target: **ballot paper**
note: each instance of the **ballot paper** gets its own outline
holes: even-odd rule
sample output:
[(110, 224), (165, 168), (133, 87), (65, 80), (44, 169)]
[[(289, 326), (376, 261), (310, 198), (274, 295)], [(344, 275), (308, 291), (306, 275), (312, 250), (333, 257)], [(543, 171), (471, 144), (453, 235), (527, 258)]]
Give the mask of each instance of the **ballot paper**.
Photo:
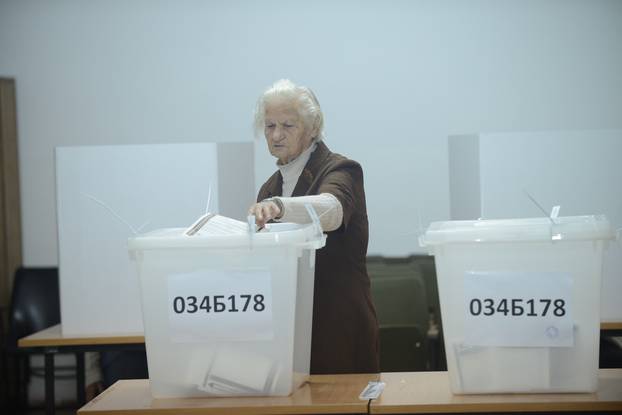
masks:
[(257, 395), (269, 395), (273, 392), (280, 373), (279, 362), (269, 357), (243, 350), (238, 350), (223, 348), (217, 353), (206, 372), (204, 379), (197, 386), (199, 390), (218, 396)]
[(248, 234), (249, 230), (248, 225), (246, 222), (241, 221), (224, 216), (212, 213), (208, 213), (198, 218), (192, 225), (185, 230), (184, 234), (187, 236), (219, 236), (242, 235)]

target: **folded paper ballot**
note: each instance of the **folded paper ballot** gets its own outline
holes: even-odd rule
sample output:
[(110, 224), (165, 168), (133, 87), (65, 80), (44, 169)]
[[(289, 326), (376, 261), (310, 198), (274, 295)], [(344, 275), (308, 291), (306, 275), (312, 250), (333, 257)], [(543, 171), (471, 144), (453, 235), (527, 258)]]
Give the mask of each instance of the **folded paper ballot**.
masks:
[(187, 236), (210, 236), (244, 235), (249, 233), (248, 223), (244, 222), (220, 215), (212, 213), (208, 213), (198, 218), (192, 225), (185, 230), (184, 234)]
[[(199, 390), (219, 396), (254, 395), (268, 395), (272, 394), (279, 375), (279, 363), (265, 356), (241, 350), (221, 349), (213, 359), (202, 382), (197, 386)], [(237, 371), (232, 368), (239, 368)]]
[[(260, 231), (276, 232), (287, 230), (299, 229), (301, 226), (297, 224), (285, 223), (271, 223), (262, 228), (258, 228), (255, 224), (255, 218), (251, 214), (247, 218), (247, 222), (244, 222), (217, 214), (208, 212), (201, 216), (189, 227), (183, 232), (187, 236), (226, 236), (251, 234)], [(322, 234), (322, 229), (319, 217), (311, 204), (305, 204), (305, 208), (320, 237)]]

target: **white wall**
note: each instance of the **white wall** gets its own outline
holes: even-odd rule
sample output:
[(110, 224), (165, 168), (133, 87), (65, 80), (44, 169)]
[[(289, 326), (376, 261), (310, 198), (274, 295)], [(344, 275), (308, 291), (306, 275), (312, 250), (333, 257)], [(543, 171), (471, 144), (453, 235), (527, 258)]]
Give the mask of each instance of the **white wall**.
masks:
[[(25, 265), (54, 265), (57, 260), (54, 204), (53, 147), (58, 145), (252, 140), (251, 116), (256, 96), (273, 81), (283, 76), (313, 87), (325, 111), (329, 146), (364, 164), (371, 231), (369, 252), (398, 255), (418, 250), (412, 233), (417, 231), (417, 208), (421, 210), (422, 222), (449, 218), (447, 135), (481, 131), (604, 129), (622, 128), (622, 1), (457, 1), (167, 1), (0, 1), (0, 75), (17, 78), (24, 256)], [(258, 182), (275, 168), (261, 143), (256, 168)]]

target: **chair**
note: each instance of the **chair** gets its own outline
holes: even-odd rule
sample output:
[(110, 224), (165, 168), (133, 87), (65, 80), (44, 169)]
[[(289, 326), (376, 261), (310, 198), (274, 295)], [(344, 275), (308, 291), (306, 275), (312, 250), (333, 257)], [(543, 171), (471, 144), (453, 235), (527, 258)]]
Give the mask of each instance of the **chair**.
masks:
[(622, 368), (622, 337), (608, 334), (607, 332), (601, 330), (600, 340), (599, 361), (599, 368)]
[(380, 353), (380, 364), (381, 372), (420, 371), (425, 371), (427, 367), (427, 360), (425, 347), (426, 341), (424, 335), (419, 327), (415, 325), (398, 325), (394, 326), (386, 325), (380, 327), (379, 333)]
[(13, 361), (12, 376), (14, 381), (9, 383), (14, 389), (9, 391), (10, 395), (16, 398), (15, 403), (22, 408), (27, 407), (27, 390), (30, 373), (29, 360), (30, 353), (17, 347), (17, 343), (19, 339), (54, 325), (60, 323), (60, 304), (58, 272), (57, 268), (22, 268), (16, 270), (9, 310), (9, 322), (6, 343), (6, 349)]
[(434, 257), (429, 255), (414, 255), (410, 257), (418, 267), (425, 283), (429, 308), (429, 318), (430, 320), (427, 333), (429, 349), (429, 360), (428, 370), (447, 370), (444, 346), (441, 312), (437, 278)]
[(370, 279), (372, 295), (376, 308), (380, 325), (400, 325), (405, 326), (418, 325), (424, 334), (429, 321), (428, 308), (428, 301), (426, 295), (426, 287), (418, 266), (409, 258), (383, 258), (378, 260), (370, 256), (367, 266)]
[(367, 266), (370, 277), (372, 296), (375, 304), (378, 317), (380, 333), (380, 371), (403, 371), (426, 370), (427, 352), (428, 348), (425, 336), (427, 332), (429, 317), (425, 283), (420, 273), (419, 267), (409, 258), (394, 258), (368, 257)]

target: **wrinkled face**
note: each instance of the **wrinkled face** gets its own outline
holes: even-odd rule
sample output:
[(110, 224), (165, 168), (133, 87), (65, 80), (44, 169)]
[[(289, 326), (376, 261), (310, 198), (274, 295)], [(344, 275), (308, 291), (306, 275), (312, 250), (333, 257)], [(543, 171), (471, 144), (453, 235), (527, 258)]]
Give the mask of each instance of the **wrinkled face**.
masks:
[(265, 124), (264, 133), (266, 138), (270, 153), (278, 159), (279, 164), (285, 164), (299, 156), (301, 153), (311, 145), (313, 133), (306, 128), (302, 119), (299, 115), (294, 101), (290, 100), (279, 100), (265, 105)]

